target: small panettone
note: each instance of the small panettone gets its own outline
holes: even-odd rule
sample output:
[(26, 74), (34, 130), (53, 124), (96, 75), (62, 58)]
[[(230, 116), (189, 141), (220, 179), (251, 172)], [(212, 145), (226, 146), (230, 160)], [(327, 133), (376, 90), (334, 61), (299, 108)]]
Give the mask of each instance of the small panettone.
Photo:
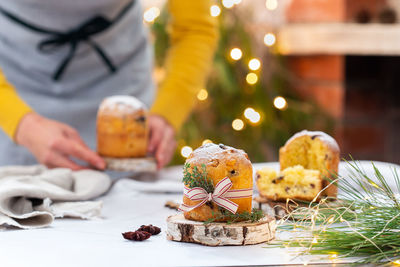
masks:
[(260, 195), (268, 199), (275, 201), (285, 201), (286, 199), (312, 201), (322, 189), (323, 181), (319, 171), (317, 170), (308, 170), (299, 165), (293, 167), (289, 167), (278, 173), (274, 169), (268, 168), (262, 168), (256, 172), (256, 182)]
[(99, 108), (97, 118), (97, 149), (99, 154), (104, 157), (121, 158), (146, 157), (148, 136), (147, 117), (147, 112), (144, 104), (137, 99), (131, 96), (113, 96), (103, 100)]
[[(236, 213), (251, 212), (252, 206), (253, 169), (247, 154), (242, 150), (237, 149), (221, 144), (220, 145), (210, 143), (202, 146), (193, 151), (187, 159), (185, 165), (186, 171), (197, 180), (202, 175), (211, 181), (216, 189), (218, 184), (229, 179), (232, 184), (232, 186), (228, 193), (241, 194), (241, 196), (233, 197), (228, 199), (238, 207)], [(205, 221), (212, 218), (221, 217), (221, 211), (223, 205), (219, 205), (209, 199), (205, 204), (188, 211), (183, 212), (186, 219), (198, 221)], [(193, 207), (200, 202), (196, 201), (190, 199), (184, 194), (182, 206)], [(220, 218), (215, 221), (227, 221)], [(185, 183), (185, 187), (189, 187), (189, 183)]]
[[(323, 132), (317, 131), (307, 131), (305, 130), (296, 134), (288, 140), (284, 146), (280, 148), (279, 154), (281, 170), (297, 165), (301, 165), (306, 169), (319, 170), (323, 179), (323, 188), (329, 184), (325, 177), (331, 179), (333, 178), (332, 174), (338, 172), (338, 167), (340, 159), (340, 150), (336, 141), (330, 136)], [(336, 197), (337, 193), (337, 186), (331, 185), (325, 190), (324, 195)]]

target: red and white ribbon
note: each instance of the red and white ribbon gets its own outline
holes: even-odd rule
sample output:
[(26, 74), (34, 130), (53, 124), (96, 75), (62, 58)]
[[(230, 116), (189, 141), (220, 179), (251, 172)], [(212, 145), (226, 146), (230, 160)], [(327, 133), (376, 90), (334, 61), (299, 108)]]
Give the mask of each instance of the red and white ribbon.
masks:
[(200, 187), (189, 188), (185, 186), (184, 189), (184, 195), (188, 198), (193, 201), (201, 201), (196, 204), (191, 206), (184, 204), (180, 204), (179, 210), (186, 212), (190, 211), (205, 204), (207, 201), (211, 201), (215, 203), (219, 206), (224, 208), (235, 214), (238, 208), (238, 204), (234, 203), (229, 199), (236, 199), (243, 198), (252, 197), (252, 189), (244, 189), (230, 190), (233, 184), (230, 179), (227, 177), (219, 181), (216, 186), (213, 193), (209, 193), (204, 189)]

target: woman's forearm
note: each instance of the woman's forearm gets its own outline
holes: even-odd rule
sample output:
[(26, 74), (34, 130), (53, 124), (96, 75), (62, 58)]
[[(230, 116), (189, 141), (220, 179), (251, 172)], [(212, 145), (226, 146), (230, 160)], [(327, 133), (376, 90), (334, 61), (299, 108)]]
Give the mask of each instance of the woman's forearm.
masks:
[(21, 119), (27, 114), (33, 111), (18, 95), (16, 91), (12, 85), (8, 82), (5, 76), (0, 69), (0, 127), (8, 136), (14, 140), (18, 125)]

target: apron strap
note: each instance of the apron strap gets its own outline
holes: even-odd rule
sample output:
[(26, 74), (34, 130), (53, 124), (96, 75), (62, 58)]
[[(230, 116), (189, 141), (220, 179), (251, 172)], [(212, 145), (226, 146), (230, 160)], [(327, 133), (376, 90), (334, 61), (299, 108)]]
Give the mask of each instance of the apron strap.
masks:
[(90, 39), (90, 37), (107, 29), (120, 20), (129, 10), (134, 4), (135, 0), (131, 0), (117, 15), (114, 19), (110, 20), (101, 15), (97, 15), (83, 23), (79, 26), (67, 32), (61, 32), (43, 27), (40, 27), (30, 23), (7, 11), (0, 7), (0, 13), (12, 21), (33, 31), (44, 34), (50, 35), (50, 37), (40, 42), (38, 45), (38, 50), (44, 53), (49, 53), (54, 51), (65, 45), (71, 46), (69, 52), (57, 68), (53, 75), (53, 79), (56, 81), (60, 80), (64, 72), (73, 58), (80, 42), (86, 42), (97, 53), (111, 73), (117, 72), (117, 68), (106, 53), (97, 43)]

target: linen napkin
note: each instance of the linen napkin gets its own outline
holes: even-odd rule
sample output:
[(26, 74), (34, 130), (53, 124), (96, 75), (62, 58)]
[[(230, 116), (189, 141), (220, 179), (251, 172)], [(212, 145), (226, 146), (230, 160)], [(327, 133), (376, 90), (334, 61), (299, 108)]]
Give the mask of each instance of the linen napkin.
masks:
[(55, 218), (67, 217), (73, 217), (87, 219), (100, 216), (102, 204), (102, 201), (87, 201), (101, 195), (107, 191), (111, 184), (111, 180), (108, 175), (98, 171), (90, 170), (73, 171), (64, 168), (50, 169), (40, 165), (32, 166), (18, 166), (0, 167), (0, 227), (12, 226), (25, 229), (45, 227), (51, 224)]

